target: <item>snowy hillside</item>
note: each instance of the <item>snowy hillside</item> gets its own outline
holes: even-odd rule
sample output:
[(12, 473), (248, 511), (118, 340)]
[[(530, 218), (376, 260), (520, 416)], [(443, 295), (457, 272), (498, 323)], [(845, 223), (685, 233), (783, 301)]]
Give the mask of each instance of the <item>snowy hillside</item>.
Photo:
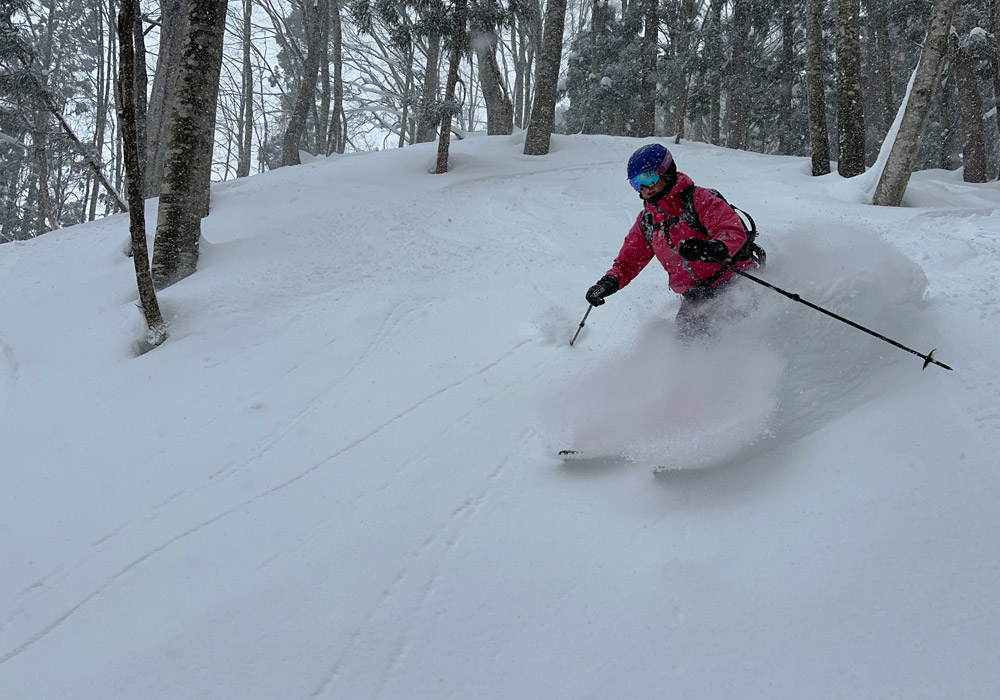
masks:
[[(867, 178), (810, 177), (806, 160), (671, 143), (680, 169), (754, 214), (770, 257), (765, 279), (955, 367), (950, 373), (749, 282), (737, 294), (757, 305), (711, 344), (680, 347), (670, 333), (677, 301), (657, 263), (591, 314), (576, 346), (567, 345), (587, 307), (583, 294), (608, 268), (640, 204), (624, 179), (624, 161), (644, 140), (556, 136), (549, 157), (521, 156), (522, 135), (455, 141), (451, 174), (430, 176), (434, 145), (323, 160), (216, 186), (198, 273), (159, 295), (171, 332), (167, 344), (138, 358), (131, 351), (142, 331), (131, 261), (122, 255), (128, 222), (121, 216), (0, 247), (0, 562), (0, 698), (6, 700), (327, 699), (557, 699), (996, 698), (1000, 693), (1000, 409), (1000, 190), (940, 170), (915, 175), (905, 209), (863, 205)], [(553, 454), (566, 446), (620, 456), (562, 463)]]

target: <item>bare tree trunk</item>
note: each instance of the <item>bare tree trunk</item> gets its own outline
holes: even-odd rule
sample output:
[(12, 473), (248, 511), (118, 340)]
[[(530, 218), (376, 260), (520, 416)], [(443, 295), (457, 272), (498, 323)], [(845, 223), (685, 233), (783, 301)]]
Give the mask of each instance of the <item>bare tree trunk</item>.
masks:
[(329, 0), (323, 0), (320, 9), (319, 41), (320, 55), (319, 59), (320, 73), (320, 101), (316, 123), (316, 154), (328, 155), (328, 129), (330, 125), (330, 112), (332, 97), (332, 91), (329, 54), (330, 12)]
[(993, 77), (994, 97), (997, 119), (998, 132), (1000, 132), (1000, 0), (993, 0), (993, 34), (996, 39), (996, 51), (993, 57)]
[(136, 132), (138, 139), (138, 148), (139, 170), (143, 176), (143, 182), (145, 182), (147, 164), (146, 139), (148, 104), (147, 98), (148, 88), (148, 77), (146, 69), (146, 48), (141, 15), (137, 7), (135, 14), (133, 29), (135, 61), (133, 71), (135, 83), (134, 103), (135, 107)]
[(807, 64), (807, 74), (806, 78), (812, 163), (812, 172), (814, 176), (825, 175), (831, 173), (829, 135), (826, 117), (826, 104), (823, 63), (822, 17), (825, 0), (806, 0)]
[[(34, 232), (36, 236), (58, 228), (58, 224), (52, 216), (52, 205), (49, 182), (48, 128), (49, 124), (48, 112), (43, 109), (36, 109), (32, 133), (32, 147), (35, 163), (35, 172), (37, 179), (36, 217), (34, 227)], [(46, 89), (43, 84), (42, 90)]]
[(254, 78), (251, 57), (252, 35), (251, 36), (253, 0), (243, 0), (242, 47), (241, 107), (238, 119), (238, 132), (239, 144), (236, 174), (237, 178), (246, 177), (250, 174), (254, 112)]
[(474, 37), (473, 44), (478, 58), (479, 78), (486, 106), (487, 118), (487, 134), (492, 135), (510, 135), (513, 130), (513, 104), (504, 84), (504, 79), (496, 59), (496, 49), (498, 40), (495, 28), (481, 24), (474, 28)]
[(792, 109), (793, 93), (796, 76), (796, 71), (794, 61), (794, 24), (795, 4), (787, 3), (784, 7), (782, 17), (782, 53), (781, 86), (779, 106), (780, 132), (778, 146), (778, 154), (791, 155), (792, 123), (793, 114)]
[(424, 79), (418, 119), (416, 142), (421, 143), (434, 141), (435, 130), (439, 123), (439, 117), (436, 112), (437, 95), (439, 86), (438, 68), (442, 38), (438, 31), (432, 30), (428, 34), (427, 63), (425, 69)]
[(333, 105), (331, 117), (330, 137), (331, 141), (329, 151), (337, 153), (344, 153), (346, 147), (347, 131), (346, 115), (344, 109), (343, 54), (341, 7), (339, 0), (329, 0), (331, 7), (331, 24), (330, 28), (333, 47), (333, 62), (334, 66), (333, 81)]
[(984, 111), (982, 97), (979, 91), (975, 60), (959, 45), (954, 52), (954, 66), (957, 86), (960, 122), (963, 134), (963, 159), (964, 163), (963, 178), (964, 182), (983, 183), (991, 179), (992, 174), (988, 172), (985, 126), (982, 117)]
[(408, 47), (405, 68), (405, 78), (404, 89), (401, 104), (401, 110), (399, 136), (397, 146), (399, 148), (403, 148), (407, 142), (406, 138), (409, 127), (411, 95), (413, 90), (414, 78), (415, 44), (411, 41)]
[(853, 177), (865, 171), (865, 140), (863, 98), (861, 88), (860, 17), (860, 0), (838, 0), (838, 22), (836, 48), (837, 101), (838, 161), (838, 173), (844, 177)]
[(520, 128), (524, 127), (525, 121), (527, 97), (526, 92), (526, 84), (529, 80), (528, 69), (529, 64), (528, 57), (528, 41), (523, 20), (516, 19), (516, 27), (511, 33), (512, 53), (514, 57), (515, 81), (513, 90), (514, 94), (514, 122)]
[(678, 72), (678, 79), (675, 94), (676, 109), (675, 114), (675, 144), (679, 144), (685, 133), (685, 124), (689, 92), (692, 59), (691, 55), (692, 37), (697, 9), (694, 0), (683, 0), (681, 4), (680, 30), (677, 36), (681, 66)]
[(455, 102), (455, 92), (462, 55), (465, 47), (467, 12), (467, 0), (456, 0), (453, 10), (453, 28), (449, 70), (446, 86), (445, 99), (445, 110), (442, 121), (438, 144), (435, 174), (442, 174), (448, 172), (448, 165), (452, 116), (460, 111), (458, 106)]
[(554, 123), (558, 76), (561, 59), (566, 10), (566, 0), (551, 0), (547, 3), (542, 44), (538, 62), (535, 83), (535, 96), (523, 151), (525, 155), (543, 155), (548, 154)]
[(158, 195), (162, 181), (171, 116), (176, 99), (178, 80), (182, 69), (181, 56), (188, 30), (188, 20), (190, 0), (161, 0), (160, 46), (150, 96), (147, 118), (147, 138), (146, 197), (154, 197)]
[(637, 136), (653, 136), (655, 131), (656, 117), (656, 74), (658, 41), (659, 33), (658, 0), (644, 0), (644, 33), (641, 45), (641, 57), (642, 91), (640, 97), (640, 110), (637, 121)]
[(119, 113), (124, 151), (128, 197), (130, 204), (129, 216), (132, 252), (141, 307), (147, 324), (148, 332), (146, 342), (149, 350), (159, 345), (167, 338), (165, 324), (159, 308), (151, 274), (146, 236), (142, 172), (140, 154), (143, 145), (138, 133), (136, 93), (139, 82), (136, 78), (137, 48), (134, 44), (134, 28), (138, 13), (138, 0), (122, 0), (118, 23), (120, 58), (119, 90), (120, 94)]
[(734, 0), (732, 44), (731, 52), (727, 106), (727, 147), (735, 149), (745, 149), (747, 141), (747, 131), (745, 102), (747, 98), (746, 81), (746, 47), (751, 23), (748, 14), (748, 0)]
[(884, 0), (868, 0), (868, 17), (869, 27), (874, 43), (874, 58), (872, 70), (877, 109), (874, 118), (880, 137), (884, 137), (891, 126), (895, 111), (893, 95), (891, 56), (891, 43), (889, 32), (887, 12), (889, 8)]
[(958, 0), (934, 0), (931, 9), (928, 31), (899, 129), (874, 194), (873, 204), (885, 206), (899, 206), (902, 201), (913, 167), (919, 141), (939, 77), (941, 66), (948, 47), (948, 36)]
[(706, 54), (709, 58), (710, 70), (708, 81), (710, 94), (709, 137), (711, 144), (721, 145), (721, 100), (722, 86), (721, 11), (725, 0), (712, 0), (709, 11), (710, 25), (711, 30), (707, 39)]
[(327, 4), (322, 0), (314, 2), (308, 1), (302, 3), (304, 28), (306, 37), (307, 48), (299, 90), (284, 135), (282, 149), (282, 166), (298, 165), (300, 161), (299, 151), (306, 122), (310, 109), (314, 103), (320, 63), (323, 50), (321, 43), (321, 13), (327, 10)]
[[(100, 154), (104, 149), (107, 126), (107, 115), (110, 104), (111, 83), (110, 60), (105, 61), (105, 24), (104, 7), (102, 3), (101, 11), (96, 13), (96, 20), (97, 59), (95, 87), (96, 91), (95, 132), (93, 140), (93, 153)], [(92, 190), (88, 197), (88, 209), (87, 220), (91, 221), (97, 218), (97, 207), (99, 199), (100, 183), (95, 174)], [(109, 39), (107, 50), (111, 51)], [(114, 21), (109, 19), (108, 26)]]
[(200, 222), (206, 211), (210, 185), (215, 119), (222, 59), (227, 0), (191, 0), (188, 35), (181, 57), (182, 70), (178, 80), (175, 110), (171, 119), (160, 199), (152, 265), (153, 278), (157, 288), (165, 288), (196, 271), (199, 254)]

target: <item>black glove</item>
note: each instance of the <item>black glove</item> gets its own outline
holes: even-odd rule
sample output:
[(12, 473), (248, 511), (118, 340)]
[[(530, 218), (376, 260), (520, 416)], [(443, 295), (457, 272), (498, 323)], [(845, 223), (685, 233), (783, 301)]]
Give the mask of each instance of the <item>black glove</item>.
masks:
[(681, 257), (688, 261), (700, 261), (705, 262), (718, 263), (726, 260), (729, 256), (728, 250), (722, 242), (715, 240), (705, 240), (694, 238), (689, 238), (682, 241), (679, 245), (678, 251)]
[(605, 275), (594, 285), (590, 287), (586, 294), (586, 299), (592, 306), (599, 306), (605, 304), (605, 298), (619, 290), (619, 283), (616, 277), (609, 275)]

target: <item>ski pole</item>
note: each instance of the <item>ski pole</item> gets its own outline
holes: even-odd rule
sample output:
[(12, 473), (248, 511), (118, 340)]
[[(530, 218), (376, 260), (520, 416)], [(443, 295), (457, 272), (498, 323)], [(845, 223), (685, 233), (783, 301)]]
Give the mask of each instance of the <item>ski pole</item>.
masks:
[(591, 310), (596, 307), (590, 305), (587, 310), (580, 323), (577, 331), (570, 343), (572, 347), (583, 328)]
[(924, 359), (923, 370), (931, 363), (952, 371), (951, 367), (938, 361), (933, 356), (936, 348), (925, 355), (883, 335), (801, 298), (798, 294), (792, 293), (777, 287), (753, 275), (737, 269), (725, 262), (718, 262), (724, 267), (742, 276), (783, 295), (792, 300), (803, 304), (813, 309), (825, 314), (901, 349)]

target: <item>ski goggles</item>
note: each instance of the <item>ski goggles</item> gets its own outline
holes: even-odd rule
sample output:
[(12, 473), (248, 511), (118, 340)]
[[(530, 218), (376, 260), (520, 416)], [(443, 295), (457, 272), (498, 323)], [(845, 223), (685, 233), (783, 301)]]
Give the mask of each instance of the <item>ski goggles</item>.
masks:
[(629, 179), (629, 181), (633, 188), (638, 192), (642, 186), (651, 186), (657, 183), (660, 177), (659, 173), (656, 169), (652, 169), (640, 173)]

